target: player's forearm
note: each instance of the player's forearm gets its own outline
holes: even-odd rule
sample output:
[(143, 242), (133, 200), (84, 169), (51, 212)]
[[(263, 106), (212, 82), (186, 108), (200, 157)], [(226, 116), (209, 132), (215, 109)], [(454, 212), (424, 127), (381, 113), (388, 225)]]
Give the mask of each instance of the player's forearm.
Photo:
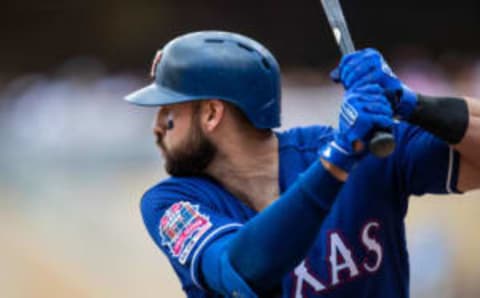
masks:
[(458, 176), (457, 189), (463, 192), (480, 188), (480, 182), (480, 140), (480, 102), (474, 99), (447, 97), (428, 97), (419, 95), (417, 107), (409, 120), (410, 123), (418, 125), (443, 140), (447, 142), (460, 153), (460, 167)]
[[(228, 258), (233, 268), (252, 288), (261, 293), (280, 283), (283, 276), (294, 268), (306, 255), (315, 240), (321, 225), (327, 213), (343, 183), (334, 178), (318, 160), (275, 202), (252, 219), (236, 233), (225, 247)], [(218, 255), (222, 248), (213, 246), (204, 254), (203, 271), (207, 282), (211, 288), (222, 291), (221, 281), (207, 271), (218, 262)]]
[(349, 173), (346, 171), (336, 166), (330, 162), (325, 160), (326, 159), (321, 158), (320, 161), (326, 170), (333, 176), (338, 180), (344, 182), (348, 179)]
[(474, 99), (447, 97), (438, 97), (418, 95), (418, 102), (415, 110), (409, 120), (410, 123), (417, 125), (421, 127), (452, 145), (461, 154), (463, 158), (480, 166), (480, 152), (478, 149), (480, 145), (480, 102)]
[(295, 267), (306, 255), (317, 235), (320, 227), (338, 192), (341, 187), (342, 183), (331, 175), (319, 162), (315, 162), (290, 189), (273, 204), (249, 222), (239, 233), (232, 243), (229, 252), (233, 266), (247, 278), (255, 288), (263, 287), (267, 288), (279, 282), (284, 275)]

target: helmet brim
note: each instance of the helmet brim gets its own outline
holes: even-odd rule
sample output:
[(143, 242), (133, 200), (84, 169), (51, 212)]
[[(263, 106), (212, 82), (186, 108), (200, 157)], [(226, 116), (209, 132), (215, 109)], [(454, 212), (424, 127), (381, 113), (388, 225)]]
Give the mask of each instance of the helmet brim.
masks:
[(178, 93), (166, 88), (161, 87), (155, 83), (152, 84), (131, 93), (124, 97), (125, 100), (130, 103), (141, 106), (160, 106), (178, 103), (190, 101), (196, 99), (196, 98), (189, 97), (184, 94)]

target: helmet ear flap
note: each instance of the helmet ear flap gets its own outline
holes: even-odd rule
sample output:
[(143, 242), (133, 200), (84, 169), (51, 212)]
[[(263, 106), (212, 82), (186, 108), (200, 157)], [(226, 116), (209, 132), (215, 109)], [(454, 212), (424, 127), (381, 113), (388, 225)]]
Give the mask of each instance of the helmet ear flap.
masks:
[(162, 50), (158, 50), (152, 62), (152, 64), (150, 70), (150, 76), (152, 79), (155, 78), (156, 72), (157, 67), (161, 59), (162, 54)]

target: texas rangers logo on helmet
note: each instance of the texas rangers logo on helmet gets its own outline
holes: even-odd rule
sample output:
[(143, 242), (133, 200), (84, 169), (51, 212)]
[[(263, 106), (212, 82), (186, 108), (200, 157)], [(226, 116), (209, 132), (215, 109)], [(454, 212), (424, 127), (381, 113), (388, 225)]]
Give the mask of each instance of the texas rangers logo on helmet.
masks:
[(171, 254), (178, 259), (181, 264), (185, 264), (185, 263), (193, 248), (198, 241), (212, 225), (208, 216), (204, 215), (199, 212), (199, 205), (192, 205), (190, 202), (182, 201), (174, 204), (166, 211), (160, 220), (159, 230), (162, 242), (161, 244), (168, 247)]
[(158, 50), (154, 58), (151, 66), (150, 73), (151, 78), (155, 78), (156, 74), (156, 70), (159, 63), (161, 59), (162, 54), (162, 50)]

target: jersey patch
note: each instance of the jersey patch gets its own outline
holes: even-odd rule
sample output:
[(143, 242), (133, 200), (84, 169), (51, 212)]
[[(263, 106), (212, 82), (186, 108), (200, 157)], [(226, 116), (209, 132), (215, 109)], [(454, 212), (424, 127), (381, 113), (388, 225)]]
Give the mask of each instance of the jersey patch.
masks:
[(178, 259), (181, 264), (185, 264), (185, 263), (193, 248), (198, 241), (212, 226), (212, 224), (208, 216), (204, 215), (199, 212), (199, 205), (193, 205), (186, 201), (182, 201), (172, 205), (164, 214), (160, 220), (159, 229), (162, 242), (161, 244), (168, 247), (171, 254)]

